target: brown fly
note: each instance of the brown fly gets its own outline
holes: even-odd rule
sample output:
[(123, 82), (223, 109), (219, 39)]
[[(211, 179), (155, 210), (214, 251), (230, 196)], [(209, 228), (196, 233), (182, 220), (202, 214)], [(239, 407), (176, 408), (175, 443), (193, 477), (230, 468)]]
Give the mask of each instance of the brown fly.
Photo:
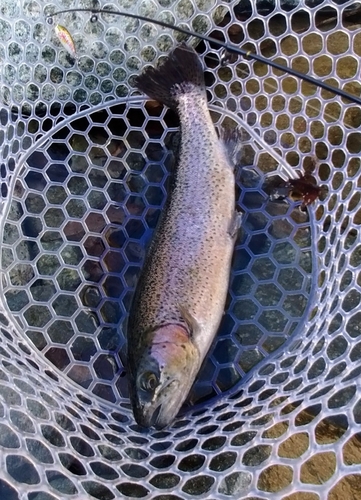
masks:
[(319, 198), (323, 191), (323, 187), (316, 184), (313, 176), (306, 172), (297, 179), (290, 179), (287, 181), (283, 181), (272, 189), (270, 196), (272, 200), (278, 200), (288, 198), (295, 202), (302, 201), (301, 207), (302, 209), (311, 204), (317, 199)]

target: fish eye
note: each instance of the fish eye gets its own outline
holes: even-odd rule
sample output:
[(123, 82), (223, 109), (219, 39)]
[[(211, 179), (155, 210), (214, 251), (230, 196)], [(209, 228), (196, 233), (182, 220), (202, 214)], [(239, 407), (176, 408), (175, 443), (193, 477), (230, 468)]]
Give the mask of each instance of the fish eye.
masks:
[(148, 371), (140, 375), (139, 380), (138, 380), (140, 388), (145, 391), (154, 391), (158, 384), (158, 378), (155, 373)]

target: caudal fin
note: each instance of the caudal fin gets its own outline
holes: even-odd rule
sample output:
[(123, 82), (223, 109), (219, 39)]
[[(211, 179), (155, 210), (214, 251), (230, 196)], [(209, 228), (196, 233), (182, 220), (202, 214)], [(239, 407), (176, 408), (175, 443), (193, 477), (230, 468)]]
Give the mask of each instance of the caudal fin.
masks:
[(183, 42), (172, 51), (161, 65), (157, 68), (149, 67), (141, 74), (137, 77), (135, 81), (137, 88), (152, 98), (166, 105), (171, 108), (176, 109), (178, 96), (192, 91), (198, 89), (201, 93), (205, 92), (205, 87), (203, 69), (197, 53)]

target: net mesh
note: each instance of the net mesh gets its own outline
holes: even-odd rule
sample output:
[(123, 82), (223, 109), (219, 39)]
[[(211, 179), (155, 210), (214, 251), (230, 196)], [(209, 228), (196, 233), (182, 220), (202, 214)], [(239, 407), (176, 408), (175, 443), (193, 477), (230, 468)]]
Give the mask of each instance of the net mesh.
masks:
[[(68, 7), (102, 7), (136, 12), (230, 41), (360, 96), (361, 36), (358, 2), (283, 2), (263, 7), (246, 2), (192, 1), (46, 2), (2, 0), (0, 25), (1, 95), (1, 243), (0, 496), (7, 499), (46, 500), (75, 496), (80, 499), (145, 498), (172, 500), (183, 498), (217, 498), (302, 500), (360, 498), (361, 348), (360, 336), (359, 229), (361, 209), (360, 189), (361, 111), (356, 105), (264, 65), (240, 58), (221, 66), (221, 49), (191, 40), (203, 61), (211, 112), (216, 127), (239, 126), (245, 144), (237, 174), (239, 209), (245, 214), (235, 252), (226, 311), (218, 335), (182, 413), (168, 430), (147, 432), (135, 425), (129, 405), (124, 360), (124, 325), (143, 255), (165, 200), (169, 173), (173, 169), (180, 138), (177, 117), (156, 103), (147, 101), (134, 89), (133, 80), (142, 68), (163, 58), (184, 36), (152, 25), (108, 14), (70, 13), (56, 16), (53, 25), (46, 23), (46, 15)], [(297, 175), (296, 171), (311, 172), (318, 184), (325, 186), (320, 200), (303, 212), (296, 202), (277, 203), (268, 196), (271, 183)], [(54, 29), (55, 23), (66, 26), (75, 40), (76, 58), (61, 46)]]

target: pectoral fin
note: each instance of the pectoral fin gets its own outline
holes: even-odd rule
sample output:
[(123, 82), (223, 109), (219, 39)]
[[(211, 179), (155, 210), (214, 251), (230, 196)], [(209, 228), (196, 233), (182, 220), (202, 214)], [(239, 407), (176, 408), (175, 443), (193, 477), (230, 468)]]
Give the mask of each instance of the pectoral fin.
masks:
[(179, 310), (183, 319), (186, 323), (189, 329), (190, 335), (192, 337), (197, 334), (200, 330), (200, 325), (196, 318), (189, 312), (187, 308), (180, 304), (178, 304)]

